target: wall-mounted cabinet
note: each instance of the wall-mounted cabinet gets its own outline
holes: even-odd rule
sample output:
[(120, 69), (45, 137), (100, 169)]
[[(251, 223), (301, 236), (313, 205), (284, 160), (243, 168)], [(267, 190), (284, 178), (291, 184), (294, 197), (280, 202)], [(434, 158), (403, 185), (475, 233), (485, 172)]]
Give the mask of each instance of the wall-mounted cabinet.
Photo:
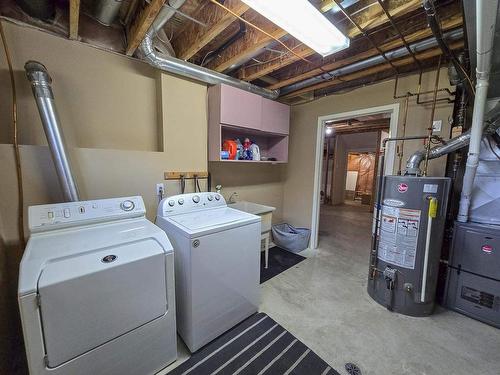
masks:
[[(227, 85), (217, 85), (209, 88), (209, 161), (238, 162), (283, 163), (288, 162), (288, 141), (290, 110), (289, 106), (262, 97)], [(229, 139), (233, 140), (240, 139), (242, 143), (246, 137), (259, 146), (261, 156), (268, 159), (259, 161), (253, 160), (233, 160), (221, 159), (220, 155), (224, 141)]]

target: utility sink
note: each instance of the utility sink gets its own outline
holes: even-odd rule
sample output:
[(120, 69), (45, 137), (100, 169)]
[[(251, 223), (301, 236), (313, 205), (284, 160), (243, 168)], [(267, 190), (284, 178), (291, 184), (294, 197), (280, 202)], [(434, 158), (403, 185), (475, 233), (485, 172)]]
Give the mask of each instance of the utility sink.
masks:
[(252, 202), (244, 201), (239, 201), (237, 202), (228, 204), (228, 207), (243, 211), (252, 214), (261, 216), (262, 220), (261, 225), (261, 232), (263, 233), (271, 231), (272, 212), (277, 208), (273, 207), (264, 205)]
[(272, 212), (277, 208), (269, 206), (268, 206), (256, 203), (245, 201), (239, 201), (237, 202), (228, 204), (229, 207), (243, 211), (252, 214), (257, 215), (261, 215)]

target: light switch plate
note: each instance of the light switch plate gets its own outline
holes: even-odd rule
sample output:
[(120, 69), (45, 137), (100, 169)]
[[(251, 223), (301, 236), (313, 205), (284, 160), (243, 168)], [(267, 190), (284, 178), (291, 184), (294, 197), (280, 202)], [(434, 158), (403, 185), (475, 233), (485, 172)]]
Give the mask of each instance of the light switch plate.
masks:
[(442, 127), (442, 120), (434, 120), (433, 123), (432, 128), (433, 126), (433, 131), (436, 132), (440, 132)]

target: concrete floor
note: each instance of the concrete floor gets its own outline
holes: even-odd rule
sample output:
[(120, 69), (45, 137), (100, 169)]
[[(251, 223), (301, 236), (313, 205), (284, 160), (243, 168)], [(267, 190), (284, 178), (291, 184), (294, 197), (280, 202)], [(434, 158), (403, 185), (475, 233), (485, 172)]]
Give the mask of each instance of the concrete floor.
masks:
[(367, 295), (366, 286), (371, 229), (371, 215), (365, 206), (357, 205), (332, 206), (322, 207), (320, 227), (320, 248), (316, 255), (263, 284), (263, 299), (261, 309), (299, 338), (339, 372), (345, 375), (344, 364), (348, 362), (356, 363), (361, 369), (363, 374), (487, 374), (500, 375), (500, 330), (453, 312), (439, 308), (433, 316), (425, 318), (413, 318), (392, 313), (376, 303)]

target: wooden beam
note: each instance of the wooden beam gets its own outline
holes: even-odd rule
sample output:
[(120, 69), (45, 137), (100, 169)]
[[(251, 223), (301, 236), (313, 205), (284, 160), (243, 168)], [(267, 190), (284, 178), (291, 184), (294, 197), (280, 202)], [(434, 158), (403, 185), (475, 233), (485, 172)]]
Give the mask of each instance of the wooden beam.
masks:
[[(393, 68), (387, 63), (383, 63), (378, 65), (340, 77), (342, 80), (334, 79), (322, 82), (290, 93), (279, 98), (282, 99), (286, 99), (301, 95), (304, 93), (320, 89), (333, 87), (345, 83), (345, 82), (369, 76)], [(424, 60), (439, 56), (442, 52), (440, 48), (433, 48), (420, 53), (416, 55), (419, 60)], [(393, 63), (396, 67), (406, 66), (414, 63), (413, 57), (409, 56), (398, 60), (394, 60)], [(464, 41), (458, 41), (449, 45), (450, 49), (459, 49), (464, 47)]]
[[(382, 25), (389, 21), (383, 10), (380, 6), (370, 6), (368, 9), (353, 16), (353, 18), (359, 25), (362, 29), (366, 31)], [(393, 18), (397, 18), (421, 8), (422, 4), (421, 0), (394, 0), (387, 4), (387, 8), (390, 14)], [(346, 34), (349, 38), (353, 38), (361, 34), (359, 30), (349, 22), (349, 28)]]
[(220, 56), (211, 61), (207, 66), (210, 69), (222, 72), (234, 65), (250, 59), (258, 51), (262, 49), (272, 42), (274, 38), (279, 39), (288, 34), (285, 31), (272, 23), (252, 10), (245, 13), (245, 18), (272, 36), (272, 38), (252, 27), (248, 27), (244, 36), (235, 43), (231, 45), (222, 52)]
[(389, 123), (388, 123), (384, 125), (368, 125), (351, 127), (345, 126), (337, 128), (338, 127), (334, 127), (335, 131), (335, 134), (357, 133), (372, 132), (382, 130), (389, 129)]
[[(269, 89), (277, 89), (315, 76), (331, 70), (335, 69), (369, 58), (378, 54), (378, 51), (374, 48), (373, 48), (355, 55), (348, 58), (332, 62), (309, 70), (301, 74), (296, 75), (266, 87)], [(458, 13), (446, 19), (442, 23), (442, 30), (450, 30), (458, 27), (462, 25), (463, 21), (461, 13)], [(404, 37), (410, 43), (432, 36), (432, 31), (427, 27)], [(380, 45), (381, 50), (387, 51), (404, 46), (402, 40), (397, 39), (390, 42)]]
[(74, 40), (78, 39), (79, 20), (80, 8), (80, 0), (70, 0), (69, 9), (69, 38)]
[(128, 36), (128, 44), (126, 50), (126, 54), (130, 57), (135, 51), (144, 38), (148, 30), (157, 16), (160, 11), (166, 0), (151, 0), (140, 12), (133, 23)]
[[(298, 61), (299, 57), (290, 53), (286, 53), (283, 58), (273, 60), (267, 63), (257, 65), (246, 68), (244, 67), (239, 70), (237, 75), (239, 79), (251, 81)], [(370, 29), (385, 23), (389, 22), (383, 10), (379, 7), (371, 7), (359, 15), (352, 17), (357, 21), (361, 22), (360, 26), (364, 29)], [(414, 0), (410, 1), (406, 1), (402, 4), (398, 3), (389, 3), (389, 11), (395, 18), (400, 17), (418, 8), (419, 1)], [(306, 58), (316, 53), (315, 51), (305, 45), (302, 45), (293, 50), (300, 56)], [(360, 31), (355, 26), (350, 25), (347, 31), (347, 35), (352, 38), (360, 35)], [(277, 47), (278, 49), (287, 52), (284, 48)], [(264, 61), (270, 60), (264, 56)], [(291, 41), (286, 43), (292, 43)]]
[[(172, 44), (176, 53), (178, 58), (188, 60), (204, 47), (231, 24), (236, 18), (230, 13), (218, 6), (210, 2), (207, 2), (202, 4), (195, 14), (195, 18), (207, 25), (207, 28), (191, 21), (184, 30), (173, 39)], [(241, 15), (249, 9), (247, 5), (239, 0), (228, 0), (223, 4), (235, 13)]]

